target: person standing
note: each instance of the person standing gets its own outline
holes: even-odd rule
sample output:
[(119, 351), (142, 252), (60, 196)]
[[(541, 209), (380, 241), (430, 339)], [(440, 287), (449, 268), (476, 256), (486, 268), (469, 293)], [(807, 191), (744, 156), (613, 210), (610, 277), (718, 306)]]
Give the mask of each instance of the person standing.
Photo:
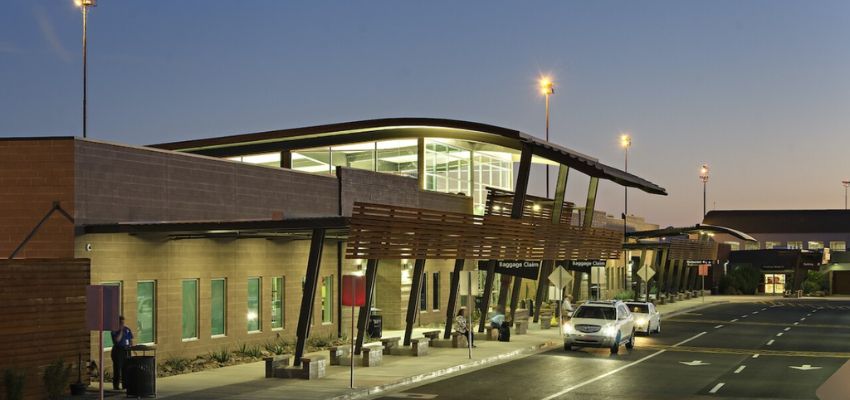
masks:
[(456, 331), (461, 334), (469, 340), (469, 344), (474, 348), (474, 336), (470, 333), (467, 320), (465, 315), (466, 311), (466, 307), (461, 307), (458, 312), (455, 318)]
[(125, 320), (123, 316), (119, 316), (119, 323), (118, 330), (110, 332), (113, 344), (111, 352), (111, 357), (113, 364), (113, 389), (116, 390), (126, 389), (126, 377), (124, 371), (128, 357), (129, 359), (130, 348), (133, 344), (133, 334), (130, 328), (125, 325)]

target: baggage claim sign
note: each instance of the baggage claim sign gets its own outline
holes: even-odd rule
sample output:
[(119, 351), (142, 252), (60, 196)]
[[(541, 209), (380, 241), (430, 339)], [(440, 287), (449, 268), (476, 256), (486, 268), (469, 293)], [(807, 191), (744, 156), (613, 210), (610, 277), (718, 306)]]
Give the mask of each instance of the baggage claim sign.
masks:
[[(497, 260), (495, 268), (495, 272), (506, 275), (515, 276), (530, 279), (537, 279), (542, 261), (530, 260)], [(566, 260), (562, 261), (556, 261), (555, 266), (562, 266), (568, 270), (589, 273), (592, 267), (603, 267), (607, 264), (605, 260), (574, 260), (570, 261)], [(488, 262), (483, 260), (478, 263), (479, 270), (486, 270)]]

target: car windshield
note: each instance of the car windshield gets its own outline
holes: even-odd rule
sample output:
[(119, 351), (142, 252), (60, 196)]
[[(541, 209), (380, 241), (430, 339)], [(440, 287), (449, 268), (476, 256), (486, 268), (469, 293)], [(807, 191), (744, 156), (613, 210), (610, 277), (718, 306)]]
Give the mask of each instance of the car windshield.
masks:
[(647, 304), (633, 303), (627, 303), (628, 309), (633, 313), (647, 313), (649, 312), (649, 308)]
[(612, 320), (616, 319), (616, 310), (611, 307), (583, 306), (578, 308), (572, 317), (575, 318), (602, 319), (608, 320)]

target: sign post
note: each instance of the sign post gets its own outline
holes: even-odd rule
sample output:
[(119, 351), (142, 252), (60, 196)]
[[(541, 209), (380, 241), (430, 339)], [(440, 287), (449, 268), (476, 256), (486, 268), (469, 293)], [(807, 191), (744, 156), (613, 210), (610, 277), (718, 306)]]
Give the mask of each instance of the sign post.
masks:
[(571, 276), (560, 264), (548, 277), (549, 281), (557, 288), (558, 310), (557, 310), (559, 317), (559, 329), (560, 335), (563, 335), (563, 305), (562, 307), (563, 299), (563, 290), (572, 280)]
[(706, 263), (699, 265), (698, 275), (701, 276), (702, 280), (702, 294), (701, 292), (703, 303), (705, 303), (705, 295), (704, 291), (705, 285), (705, 278), (708, 274), (709, 267), (710, 265)]
[(118, 286), (96, 285), (89, 285), (86, 289), (86, 317), (87, 327), (89, 331), (96, 330), (99, 334), (99, 369), (98, 373), (99, 381), (99, 395), (100, 399), (104, 399), (104, 391), (103, 372), (104, 364), (103, 355), (104, 351), (103, 344), (103, 330), (117, 330), (118, 326), (120, 293)]
[(354, 349), (355, 307), (359, 306), (362, 307), (366, 306), (365, 301), (366, 284), (364, 275), (343, 275), (342, 285), (342, 306), (351, 306), (350, 364), (350, 387), (354, 389)]

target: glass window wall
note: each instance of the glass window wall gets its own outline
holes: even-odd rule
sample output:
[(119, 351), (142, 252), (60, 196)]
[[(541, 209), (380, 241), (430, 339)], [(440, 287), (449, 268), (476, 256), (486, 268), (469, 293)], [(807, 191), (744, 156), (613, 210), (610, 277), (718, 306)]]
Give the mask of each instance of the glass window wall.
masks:
[(198, 336), (198, 281), (194, 279), (182, 281), (182, 339), (196, 339)]
[(471, 186), (470, 151), (435, 139), (426, 139), (425, 144), (425, 174), (426, 180), (425, 187), (429, 190), (448, 193), (457, 193), (471, 195)]
[(272, 310), (271, 322), (272, 328), (283, 328), (284, 315), (283, 310), (283, 287), (284, 277), (272, 277), (271, 304)]
[(250, 332), (261, 331), (261, 312), (260, 305), (261, 283), (261, 279), (258, 277), (248, 279), (247, 313), (247, 330)]
[(226, 279), (213, 279), (211, 282), (211, 336), (220, 336), (226, 334)]
[(152, 281), (143, 281), (137, 283), (137, 313), (136, 338), (138, 343), (154, 343), (156, 339), (156, 282)]
[(323, 278), (321, 289), (322, 323), (332, 323), (333, 319), (332, 317), (333, 307), (333, 275)]

